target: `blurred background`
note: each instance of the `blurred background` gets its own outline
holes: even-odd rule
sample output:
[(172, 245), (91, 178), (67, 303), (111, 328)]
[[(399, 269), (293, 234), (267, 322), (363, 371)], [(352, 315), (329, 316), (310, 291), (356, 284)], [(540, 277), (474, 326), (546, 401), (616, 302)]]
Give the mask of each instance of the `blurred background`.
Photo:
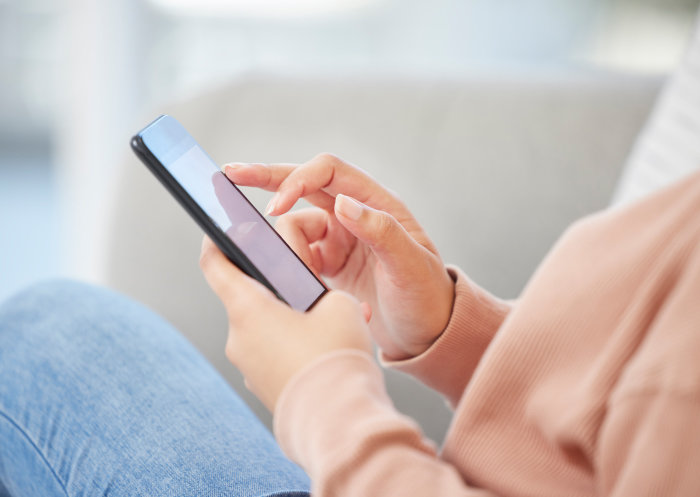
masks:
[(698, 0), (434, 0), (430, 2), (405, 0), (175, 0), (0, 0), (0, 277), (0, 298), (42, 276), (65, 275), (100, 281), (100, 243), (105, 237), (103, 220), (114, 193), (113, 186), (128, 150), (128, 138), (156, 113), (160, 103), (190, 95), (252, 73), (295, 75), (344, 75), (381, 74), (410, 77), (457, 77), (466, 74), (512, 71), (537, 72), (577, 66), (627, 73), (666, 74), (680, 58), (691, 29)]

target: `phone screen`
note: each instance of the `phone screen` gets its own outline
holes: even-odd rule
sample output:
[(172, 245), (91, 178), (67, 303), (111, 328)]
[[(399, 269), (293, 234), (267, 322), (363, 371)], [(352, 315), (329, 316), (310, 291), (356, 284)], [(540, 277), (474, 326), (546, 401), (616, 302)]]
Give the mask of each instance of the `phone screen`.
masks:
[(220, 230), (225, 233), (256, 267), (281, 296), (292, 308), (303, 311), (307, 310), (326, 290), (323, 285), (296, 255), (264, 218), (223, 173), (216, 164), (176, 120), (164, 115), (140, 133), (143, 143)]

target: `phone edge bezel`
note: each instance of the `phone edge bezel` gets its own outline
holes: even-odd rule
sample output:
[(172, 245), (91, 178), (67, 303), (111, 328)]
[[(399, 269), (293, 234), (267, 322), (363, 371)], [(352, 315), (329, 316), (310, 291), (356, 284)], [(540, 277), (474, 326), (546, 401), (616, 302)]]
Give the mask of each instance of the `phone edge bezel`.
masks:
[[(263, 284), (279, 299), (289, 305), (269, 281), (250, 260), (220, 228), (213, 223), (211, 219), (201, 207), (150, 150), (143, 140), (142, 133), (162, 119), (170, 116), (163, 114), (157, 118), (131, 138), (131, 148), (140, 160), (188, 213), (191, 217), (212, 240), (228, 259), (246, 274)], [(248, 198), (231, 182), (234, 187), (260, 216), (311, 275), (321, 286), (323, 290), (318, 296), (307, 308), (305, 312), (313, 308), (329, 290), (326, 284), (313, 272), (270, 224), (264, 216), (259, 212)]]

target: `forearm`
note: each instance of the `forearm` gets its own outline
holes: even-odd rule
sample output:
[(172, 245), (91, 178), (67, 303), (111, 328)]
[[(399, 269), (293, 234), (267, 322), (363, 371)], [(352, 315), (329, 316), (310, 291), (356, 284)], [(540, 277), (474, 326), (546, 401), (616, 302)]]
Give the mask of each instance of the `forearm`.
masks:
[(468, 488), (455, 468), (437, 457), (433, 444), (425, 439), (415, 423), (396, 411), (385, 391), (381, 371), (368, 354), (340, 350), (323, 358), (310, 365), (292, 380), (283, 393), (275, 413), (275, 433), (284, 451), (308, 472), (312, 480), (314, 495), (348, 496), (353, 495), (418, 496), (444, 495), (465, 496), (488, 495), (479, 490)]

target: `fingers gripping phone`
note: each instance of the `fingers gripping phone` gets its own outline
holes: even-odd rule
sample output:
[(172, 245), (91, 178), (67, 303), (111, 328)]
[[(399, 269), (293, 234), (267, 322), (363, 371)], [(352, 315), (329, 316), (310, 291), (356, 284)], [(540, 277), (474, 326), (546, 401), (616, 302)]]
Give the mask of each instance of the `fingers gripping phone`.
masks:
[(135, 153), (185, 209), (228, 258), (245, 273), (262, 283), (280, 299), (296, 310), (307, 311), (327, 292), (327, 288), (301, 260), (245, 196), (223, 173), (178, 121), (168, 115), (162, 115), (132, 138), (131, 145)]

